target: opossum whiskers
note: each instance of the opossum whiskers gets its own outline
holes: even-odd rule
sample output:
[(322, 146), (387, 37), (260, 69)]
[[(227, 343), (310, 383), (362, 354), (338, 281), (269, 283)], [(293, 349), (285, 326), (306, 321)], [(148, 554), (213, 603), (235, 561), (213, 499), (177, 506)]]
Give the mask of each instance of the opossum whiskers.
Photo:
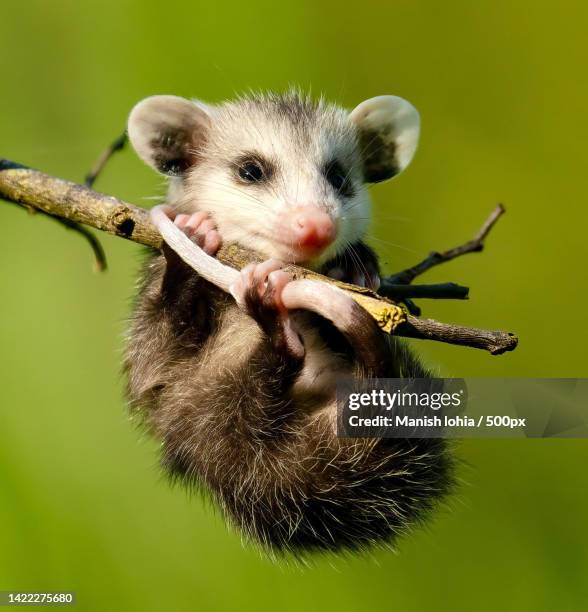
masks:
[(349, 243), (347, 247), (346, 251), (348, 251), (352, 260), (357, 267), (359, 269), (366, 279), (369, 277), (368, 270), (355, 249), (353, 244)]
[(379, 238), (375, 236), (370, 232), (367, 237), (370, 241), (372, 240), (387, 246), (393, 247), (414, 255), (419, 255), (419, 252), (406, 246), (395, 243)]

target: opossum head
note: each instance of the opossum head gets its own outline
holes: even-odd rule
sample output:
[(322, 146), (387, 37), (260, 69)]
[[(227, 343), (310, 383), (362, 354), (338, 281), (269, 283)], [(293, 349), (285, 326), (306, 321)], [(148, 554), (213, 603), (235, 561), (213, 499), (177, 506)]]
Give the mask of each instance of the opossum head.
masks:
[(130, 115), (128, 129), (130, 139), (139, 156), (158, 171), (173, 178), (170, 190), (170, 202), (186, 212), (205, 210), (212, 216), (225, 242), (237, 242), (266, 256), (314, 267), (344, 251), (346, 246), (364, 237), (371, 215), (366, 183), (379, 182), (397, 176), (410, 162), (416, 149), (419, 132), (419, 115), (411, 104), (396, 96), (382, 96), (366, 100), (349, 113), (341, 108), (294, 93), (256, 95), (213, 106), (173, 96), (154, 96), (139, 102)]

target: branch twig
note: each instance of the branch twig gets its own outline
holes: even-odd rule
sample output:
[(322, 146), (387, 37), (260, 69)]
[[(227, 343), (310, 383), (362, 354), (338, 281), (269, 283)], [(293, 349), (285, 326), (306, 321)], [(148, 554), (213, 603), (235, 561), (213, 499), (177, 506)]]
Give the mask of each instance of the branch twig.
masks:
[[(50, 218), (61, 224), (67, 229), (72, 230), (85, 238), (93, 252), (95, 260), (96, 269), (100, 272), (106, 271), (107, 267), (107, 261), (105, 252), (100, 242), (94, 234), (87, 228), (80, 224), (67, 219), (44, 213)], [(43, 212), (29, 208), (29, 211), (33, 213), (38, 212)]]
[(464, 286), (449, 282), (445, 283), (412, 285), (406, 284), (396, 284), (391, 282), (391, 277), (386, 277), (381, 280), (381, 284), (378, 293), (383, 296), (400, 301), (407, 298), (424, 299), (468, 299), (469, 288)]
[(124, 132), (112, 142), (110, 146), (105, 149), (100, 156), (89, 173), (85, 177), (84, 185), (89, 188), (92, 188), (95, 182), (112, 156), (117, 152), (122, 150), (125, 146), (127, 142), (127, 134)]
[(487, 236), (499, 218), (505, 211), (504, 205), (499, 204), (492, 212), (483, 225), (475, 238), (461, 245), (443, 252), (433, 252), (426, 258), (418, 264), (386, 278), (386, 283), (391, 285), (400, 284), (410, 284), (417, 277), (433, 267), (442, 263), (450, 261), (460, 256), (470, 253), (483, 251), (484, 245), (484, 241)]
[[(160, 248), (162, 243), (161, 236), (150, 222), (148, 210), (134, 206), (114, 197), (95, 192), (81, 185), (53, 177), (0, 158), (0, 197), (19, 204), (28, 209), (40, 210), (49, 215), (84, 224), (156, 249)], [(373, 316), (383, 330), (401, 336), (417, 338), (427, 338), (449, 343), (485, 349), (494, 354), (512, 350), (517, 346), (517, 337), (507, 332), (482, 330), (443, 323), (429, 319), (420, 319), (409, 314), (397, 304), (366, 289), (331, 279), (300, 267), (291, 265), (286, 268), (296, 279), (306, 278), (332, 284), (344, 290)], [(259, 257), (236, 244), (223, 246), (218, 255), (219, 261), (239, 269)]]

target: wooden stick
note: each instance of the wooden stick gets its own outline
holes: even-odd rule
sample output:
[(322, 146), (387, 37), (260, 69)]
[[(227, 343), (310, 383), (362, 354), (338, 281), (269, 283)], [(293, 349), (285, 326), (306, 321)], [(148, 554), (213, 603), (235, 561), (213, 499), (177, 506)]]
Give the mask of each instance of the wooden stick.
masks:
[[(111, 196), (99, 193), (75, 183), (56, 178), (5, 159), (0, 159), (0, 197), (20, 205), (29, 210), (39, 210), (50, 215), (86, 225), (155, 249), (161, 249), (162, 238), (150, 221), (148, 211)], [(480, 330), (443, 323), (429, 319), (420, 319), (409, 314), (401, 306), (366, 289), (338, 281), (294, 265), (288, 265), (285, 269), (296, 279), (312, 279), (334, 285), (345, 291), (373, 316), (383, 331), (401, 336), (429, 339), (488, 350), (492, 355), (515, 349), (517, 342), (516, 336), (508, 332)], [(223, 246), (217, 257), (222, 263), (238, 269), (253, 261), (261, 261), (259, 255), (234, 244), (228, 244)]]

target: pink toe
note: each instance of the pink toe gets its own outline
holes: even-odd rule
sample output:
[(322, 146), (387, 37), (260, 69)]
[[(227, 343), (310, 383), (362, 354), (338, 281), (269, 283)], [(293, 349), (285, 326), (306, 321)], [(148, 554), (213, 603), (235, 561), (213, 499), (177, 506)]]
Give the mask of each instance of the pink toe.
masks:
[(193, 213), (190, 217), (187, 223), (187, 226), (194, 230), (198, 229), (201, 223), (208, 217), (207, 213), (203, 211), (198, 211), (200, 212)]
[(198, 232), (191, 234), (191, 240), (201, 248), (204, 248), (205, 240), (205, 235)]
[(181, 213), (183, 214), (178, 214), (175, 218), (174, 222), (177, 226), (181, 227), (185, 226), (187, 222), (189, 219), (189, 215), (185, 214)]
[(221, 243), (220, 235), (217, 231), (213, 230), (206, 234), (203, 248), (206, 253), (210, 255), (215, 255), (218, 251), (220, 247)]
[(278, 270), (284, 266), (282, 262), (276, 259), (271, 259), (256, 265), (254, 276), (255, 282), (260, 283), (265, 282), (266, 279), (271, 272)]

